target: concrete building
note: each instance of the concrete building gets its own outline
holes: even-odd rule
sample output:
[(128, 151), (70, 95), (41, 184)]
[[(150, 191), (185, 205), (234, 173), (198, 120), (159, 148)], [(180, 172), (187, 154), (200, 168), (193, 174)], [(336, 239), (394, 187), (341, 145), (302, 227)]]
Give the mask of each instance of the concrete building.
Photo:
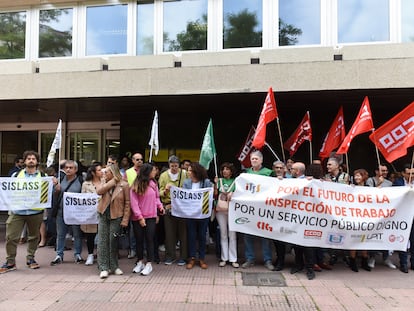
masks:
[[(317, 155), (323, 139), (340, 106), (344, 106), (346, 130), (350, 128), (365, 96), (369, 96), (375, 127), (378, 127), (414, 100), (414, 37), (413, 0), (193, 0), (172, 1), (153, 0), (137, 1), (3, 0), (0, 4), (0, 128), (1, 174), (6, 174), (16, 155), (29, 148), (39, 150), (45, 161), (59, 118), (63, 120), (64, 144), (61, 157), (82, 160), (86, 165), (95, 160), (104, 160), (109, 153), (121, 154), (146, 149), (148, 157), (150, 131), (154, 110), (158, 111), (161, 152), (154, 160), (163, 162), (171, 152), (196, 161), (208, 120), (212, 117), (219, 160), (237, 162), (236, 156), (252, 125), (256, 125), (268, 88), (274, 88), (283, 139), (287, 139), (297, 126), (306, 111), (310, 111), (313, 134), (313, 154)], [(365, 134), (355, 138), (349, 152), (351, 168), (365, 167), (372, 170), (376, 157), (374, 147)], [(281, 150), (275, 122), (268, 126), (267, 140), (280, 156)], [(303, 145), (295, 157), (309, 162), (309, 148)], [(273, 161), (273, 156), (266, 151), (266, 161)]]

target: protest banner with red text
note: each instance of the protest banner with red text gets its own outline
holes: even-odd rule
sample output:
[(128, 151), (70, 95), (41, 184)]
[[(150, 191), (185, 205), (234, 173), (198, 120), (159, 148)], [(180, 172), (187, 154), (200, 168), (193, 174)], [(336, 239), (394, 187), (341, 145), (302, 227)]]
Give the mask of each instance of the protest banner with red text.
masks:
[(409, 187), (394, 187), (382, 188), (345, 185), (326, 181), (302, 179), (281, 179), (251, 174), (241, 174), (236, 180), (236, 190), (233, 194), (230, 204), (229, 213), (229, 226), (230, 230), (300, 245), (312, 247), (365, 250), (400, 250), (405, 251), (407, 249), (414, 212), (412, 205), (414, 198), (414, 190)]

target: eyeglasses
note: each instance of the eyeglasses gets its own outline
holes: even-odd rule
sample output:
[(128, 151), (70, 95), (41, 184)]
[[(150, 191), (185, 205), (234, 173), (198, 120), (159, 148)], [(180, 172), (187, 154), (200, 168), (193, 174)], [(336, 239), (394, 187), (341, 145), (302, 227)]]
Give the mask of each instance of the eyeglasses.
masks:
[(143, 161), (143, 158), (135, 158), (137, 159), (133, 159), (136, 161)]
[(278, 167), (276, 166), (273, 168), (278, 169), (283, 169), (283, 167)]

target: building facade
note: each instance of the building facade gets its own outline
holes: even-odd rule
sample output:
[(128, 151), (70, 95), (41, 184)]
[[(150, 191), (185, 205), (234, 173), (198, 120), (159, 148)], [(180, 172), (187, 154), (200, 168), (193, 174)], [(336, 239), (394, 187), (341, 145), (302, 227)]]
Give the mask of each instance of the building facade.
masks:
[[(109, 153), (120, 154), (147, 150), (154, 110), (158, 110), (161, 153), (155, 160), (164, 162), (168, 154), (175, 153), (184, 158), (196, 159), (208, 121), (212, 117), (219, 161), (237, 161), (236, 156), (252, 125), (256, 125), (269, 86), (274, 90), (283, 138), (287, 139), (297, 126), (306, 111), (310, 111), (313, 134), (313, 154), (317, 155), (323, 139), (340, 106), (344, 107), (346, 129), (350, 129), (365, 95), (369, 97), (375, 126), (378, 127), (414, 100), (414, 34), (413, 1), (403, 0), (155, 0), (132, 1), (4, 0), (0, 2), (0, 124), (1, 174), (6, 174), (15, 156), (28, 148), (38, 149), (45, 161), (59, 119), (63, 119), (64, 145), (61, 157), (82, 160), (86, 165), (95, 160), (104, 160)], [(349, 152), (351, 168), (363, 167), (372, 168), (375, 150), (365, 134), (354, 140)], [(275, 124), (269, 124), (267, 141), (280, 156), (282, 151)], [(307, 162), (310, 158), (307, 146), (302, 146), (295, 157)], [(273, 155), (265, 154), (267, 161), (273, 161)], [(361, 157), (361, 153), (373, 156)]]

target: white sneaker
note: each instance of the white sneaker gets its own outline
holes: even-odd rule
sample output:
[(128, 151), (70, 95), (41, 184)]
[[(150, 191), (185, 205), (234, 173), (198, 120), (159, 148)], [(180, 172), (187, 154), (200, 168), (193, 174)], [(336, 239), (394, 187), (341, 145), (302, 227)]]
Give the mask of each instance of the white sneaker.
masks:
[(100, 278), (102, 279), (107, 278), (109, 274), (108, 271), (101, 271), (100, 274)]
[(148, 263), (144, 266), (146, 267), (142, 270), (141, 274), (145, 276), (149, 275), (152, 271), (152, 267), (151, 263)]
[(367, 263), (369, 267), (373, 269), (375, 266), (375, 259), (374, 257), (371, 257), (368, 259), (368, 263)]
[(132, 258), (136, 257), (136, 251), (134, 250), (130, 250), (130, 251), (128, 255), (128, 259), (132, 259)]
[(131, 272), (136, 273), (140, 273), (144, 268), (144, 263), (143, 265), (142, 261), (139, 261), (133, 269), (133, 271)]
[(93, 254), (89, 254), (85, 263), (85, 265), (93, 265), (94, 261), (94, 256)]
[(392, 262), (390, 258), (387, 258), (384, 262), (385, 265), (392, 269), (396, 269), (397, 268)]
[(116, 270), (114, 272), (115, 275), (123, 275), (123, 271), (119, 268), (116, 268)]
[(219, 263), (219, 267), (225, 267), (226, 265), (226, 261), (220, 261)]
[(165, 246), (164, 244), (160, 245), (159, 244), (158, 250), (161, 252), (165, 252), (166, 251)]

